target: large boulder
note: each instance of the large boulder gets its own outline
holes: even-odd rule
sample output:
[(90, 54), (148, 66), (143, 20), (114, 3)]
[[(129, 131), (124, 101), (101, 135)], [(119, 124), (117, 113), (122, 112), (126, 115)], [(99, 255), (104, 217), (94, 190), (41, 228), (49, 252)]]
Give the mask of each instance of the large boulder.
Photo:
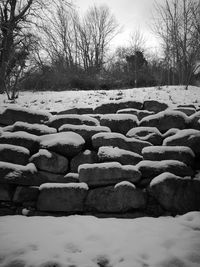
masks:
[(57, 115), (50, 118), (50, 119), (47, 123), (48, 126), (51, 127), (58, 129), (63, 125), (66, 124), (82, 125), (84, 124), (90, 126), (97, 126), (99, 125), (99, 121), (96, 119), (86, 115), (79, 115), (75, 114), (73, 115)]
[(88, 192), (88, 186), (84, 183), (70, 183), (66, 184), (58, 183), (47, 183), (40, 186), (40, 193), (38, 199), (37, 205), (37, 209), (40, 211), (66, 212), (71, 212), (71, 213), (83, 211), (84, 207), (84, 203)]
[(135, 165), (140, 162), (143, 158), (142, 156), (138, 154), (127, 150), (121, 149), (117, 147), (107, 146), (102, 146), (104, 147), (100, 147), (98, 151), (98, 160), (101, 162), (118, 162), (123, 165)]
[(136, 188), (132, 183), (123, 181), (119, 183), (114, 186), (112, 186), (97, 188), (90, 190), (89, 191), (86, 201), (86, 209), (90, 211), (97, 212), (104, 212), (109, 213), (120, 212), (118, 213), (130, 211), (136, 209), (142, 209), (145, 207), (146, 203), (146, 197), (145, 193), (141, 190)]
[(154, 113), (153, 111), (141, 110), (130, 108), (126, 108), (128, 109), (122, 109), (117, 111), (117, 114), (131, 114), (137, 116), (137, 117), (139, 121), (145, 117), (151, 115), (155, 114)]
[(30, 151), (31, 154), (35, 153), (38, 151), (39, 147), (39, 138), (35, 135), (31, 134), (21, 131), (17, 132), (13, 132), (13, 133), (8, 132), (4, 132), (0, 137), (0, 144), (7, 144), (19, 146), (26, 148)]
[(48, 121), (51, 116), (51, 114), (47, 112), (40, 111), (34, 110), (29, 109), (20, 107), (7, 107), (7, 108), (0, 111), (0, 124), (5, 125), (5, 126), (8, 125), (14, 124), (15, 122), (20, 121), (31, 123), (43, 123), (47, 121)]
[(154, 115), (151, 115), (146, 117), (141, 120), (139, 126), (156, 127), (161, 133), (165, 133), (167, 131), (172, 128), (185, 129), (187, 125), (188, 121), (188, 117), (183, 113), (179, 111), (173, 111), (167, 110), (169, 111), (163, 111), (158, 113)]
[(145, 101), (144, 101), (143, 105), (143, 109), (146, 110), (151, 111), (157, 113), (165, 110), (169, 107), (166, 103), (154, 100), (147, 100)]
[(34, 164), (30, 163), (25, 166), (20, 165), (11, 163), (4, 162), (0, 162), (0, 183), (12, 184), (29, 186), (34, 185), (40, 185), (45, 182), (47, 182), (45, 178), (40, 176)]
[(0, 161), (8, 162), (21, 165), (27, 165), (29, 161), (30, 154), (29, 150), (23, 147), (14, 145), (6, 144), (0, 144)]
[(29, 202), (36, 201), (39, 195), (39, 187), (35, 186), (17, 186), (17, 187), (14, 194), (13, 198), (13, 202), (18, 203)]
[(80, 182), (84, 182), (91, 186), (95, 187), (100, 186), (112, 185), (125, 180), (134, 183), (139, 181), (141, 176), (141, 174), (135, 166), (129, 165), (121, 165), (120, 163), (116, 162), (109, 162), (105, 163), (87, 164), (80, 165), (78, 170)]
[(55, 152), (64, 156), (68, 158), (68, 157), (71, 158), (78, 154), (80, 152), (81, 152), (85, 143), (84, 139), (78, 134), (73, 132), (63, 132), (55, 134), (45, 135), (40, 138), (40, 148), (47, 149), (47, 150)]
[(100, 134), (95, 134), (92, 138), (92, 144), (95, 149), (98, 149), (103, 146), (111, 146), (116, 147), (134, 152), (140, 154), (143, 148), (148, 146), (152, 146), (152, 144), (146, 141), (144, 141), (134, 138), (129, 138), (119, 133), (98, 133)]
[(186, 129), (178, 132), (172, 136), (168, 137), (163, 141), (163, 145), (170, 146), (187, 146), (191, 148), (195, 154), (199, 155), (200, 153), (200, 132), (199, 130), (191, 129)]
[(76, 173), (78, 172), (78, 168), (80, 164), (81, 165), (87, 163), (97, 163), (98, 161), (97, 153), (94, 151), (88, 150), (84, 150), (86, 151), (81, 152), (73, 158), (72, 159), (70, 163), (70, 171)]
[(184, 179), (173, 174), (166, 172), (168, 173), (163, 173), (152, 180), (148, 189), (148, 191), (153, 197), (157, 199), (157, 200), (165, 210), (173, 212), (176, 214), (182, 214), (187, 212), (200, 210), (200, 180), (187, 178)]
[(194, 152), (188, 147), (184, 146), (154, 146), (149, 149), (148, 147), (147, 147), (142, 150), (142, 154), (144, 158), (144, 160), (158, 161), (165, 160), (177, 160), (182, 162), (186, 164), (186, 165), (190, 165), (193, 166), (194, 162), (195, 156)]
[(29, 161), (35, 164), (36, 167), (40, 170), (46, 171), (54, 173), (63, 174), (67, 172), (68, 168), (68, 160), (67, 158), (56, 153), (45, 149), (40, 149), (38, 153), (34, 154), (30, 159)]
[(162, 134), (160, 132), (156, 127), (137, 127), (132, 129), (131, 129), (127, 132), (126, 136), (128, 137), (132, 137), (136, 138), (140, 140), (149, 142), (154, 145), (161, 145), (163, 140)]
[(101, 126), (105, 126), (110, 128), (112, 132), (118, 132), (124, 134), (126, 134), (131, 128), (136, 127), (137, 127), (138, 123), (137, 117), (135, 115), (129, 114), (105, 114), (107, 115), (102, 115), (102, 117), (100, 119), (100, 124)]
[(39, 136), (41, 135), (52, 134), (57, 132), (55, 128), (49, 127), (47, 125), (41, 124), (33, 124), (19, 121), (11, 125), (7, 126), (3, 128), (3, 131), (14, 132), (18, 131), (22, 131)]

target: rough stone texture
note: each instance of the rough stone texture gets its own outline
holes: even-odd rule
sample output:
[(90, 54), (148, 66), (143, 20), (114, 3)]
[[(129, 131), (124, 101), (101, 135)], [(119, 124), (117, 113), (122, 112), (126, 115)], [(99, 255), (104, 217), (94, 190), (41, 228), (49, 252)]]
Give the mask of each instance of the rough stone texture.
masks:
[(145, 101), (144, 101), (143, 105), (143, 109), (146, 110), (151, 111), (156, 113), (166, 110), (168, 107), (169, 106), (165, 103), (159, 101), (153, 100), (147, 100)]
[(97, 126), (99, 125), (99, 121), (96, 119), (86, 115), (79, 115), (73, 114), (75, 115), (57, 115), (52, 117), (47, 123), (48, 126), (51, 127), (58, 129), (63, 125), (66, 124), (82, 125), (84, 124), (90, 126)]
[(114, 186), (103, 187), (90, 190), (89, 191), (86, 201), (86, 209), (90, 211), (107, 212), (113, 213), (114, 212), (126, 212), (135, 209), (142, 209), (145, 207), (146, 203), (146, 196), (144, 192), (142, 190), (138, 189), (132, 184), (128, 182), (122, 182), (120, 183), (119, 183)]
[(40, 148), (42, 148), (55, 152), (64, 156), (68, 158), (68, 157), (71, 158), (78, 154), (82, 150), (85, 143), (84, 139), (78, 134), (73, 132), (64, 132), (60, 133), (42, 136), (40, 139)]
[(162, 207), (169, 211), (180, 214), (186, 213), (190, 211), (195, 211), (200, 210), (200, 180), (187, 178), (184, 179), (173, 174), (169, 173), (163, 173), (152, 180), (148, 189), (149, 193), (155, 197)]
[(14, 185), (4, 184), (0, 184), (0, 201), (11, 201), (15, 190), (13, 186)]
[(112, 101), (105, 103), (103, 103), (98, 106), (94, 109), (94, 113), (101, 114), (109, 114), (116, 113), (118, 110), (128, 108), (141, 109), (142, 107), (142, 102), (130, 100), (126, 100), (122, 101)]
[(142, 154), (144, 158), (144, 160), (161, 161), (162, 160), (177, 160), (182, 162), (186, 164), (186, 165), (190, 165), (193, 166), (194, 162), (195, 156), (194, 152), (188, 147), (182, 146), (154, 146), (149, 149), (148, 147), (143, 149), (142, 152)]
[(41, 171), (39, 170), (38, 172), (39, 176), (44, 177), (42, 178), (46, 181), (44, 182), (53, 183), (63, 183), (67, 182), (65, 178), (65, 174), (58, 174), (46, 171)]
[(40, 124), (34, 124), (18, 121), (11, 125), (7, 126), (3, 128), (3, 131), (13, 132), (20, 131), (25, 131), (25, 132), (39, 136), (47, 134), (52, 134), (57, 132), (58, 131), (54, 128), (46, 126), (48, 125)]
[(150, 180), (154, 178), (162, 173), (166, 172), (170, 172), (176, 175), (183, 177), (188, 176), (192, 176), (194, 173), (192, 169), (188, 166), (182, 162), (175, 160), (168, 160), (156, 161), (144, 160), (140, 162), (135, 166), (139, 169), (138, 170), (142, 173), (142, 179), (148, 179)]
[(66, 182), (71, 183), (78, 183), (79, 181), (79, 177), (78, 173), (74, 173), (70, 172), (71, 173), (67, 173), (64, 177)]
[(35, 164), (36, 167), (40, 170), (46, 171), (54, 173), (63, 174), (67, 172), (68, 168), (68, 159), (54, 152), (49, 151), (45, 149), (40, 149), (38, 153), (35, 154), (31, 157), (29, 161)]
[(86, 150), (82, 152), (81, 152), (72, 159), (70, 163), (70, 171), (73, 172), (77, 173), (78, 171), (79, 164), (80, 165), (86, 163), (97, 163), (98, 161), (97, 153), (94, 151)]
[(176, 128), (172, 128), (167, 131), (162, 135), (163, 139), (163, 140), (168, 137), (172, 136), (180, 131), (181, 130)]
[(121, 149), (117, 147), (103, 146), (104, 147), (100, 147), (98, 151), (98, 156), (99, 162), (110, 162), (110, 161), (114, 162), (118, 162), (123, 165), (135, 165), (140, 162), (143, 158), (142, 156), (138, 154), (127, 150)]
[(57, 212), (61, 211), (70, 212), (74, 212), (83, 211), (84, 207), (84, 202), (87, 195), (88, 191), (87, 185), (83, 183), (76, 183), (62, 184), (58, 183), (50, 184), (46, 183), (48, 184), (43, 184), (40, 188), (40, 192), (37, 204), (37, 209), (40, 211), (52, 211)]
[(183, 113), (179, 111), (162, 111), (164, 112), (160, 112), (154, 115), (151, 115), (141, 120), (139, 126), (143, 126), (154, 127), (158, 128), (158, 129), (161, 133), (165, 133), (167, 131), (172, 128), (185, 129), (187, 125), (188, 121), (188, 117)]
[(23, 147), (28, 149), (30, 152), (32, 154), (37, 152), (39, 148), (39, 140), (37, 136), (21, 131), (12, 133), (6, 132), (4, 132), (0, 137), (0, 144), (9, 144)]
[(129, 138), (124, 136), (124, 135), (117, 133), (100, 133), (98, 134), (97, 134), (92, 137), (92, 144), (95, 149), (97, 149), (102, 146), (109, 146), (118, 147), (122, 149), (128, 150), (136, 153), (141, 154), (141, 152), (143, 148), (148, 146), (152, 146), (152, 144), (146, 141), (144, 141), (134, 138)]
[(129, 165), (121, 165), (120, 163), (116, 162), (111, 162), (107, 163), (87, 164), (80, 165), (78, 170), (79, 174), (79, 178), (80, 182), (84, 182), (91, 186), (95, 187), (99, 186), (112, 185), (125, 180), (134, 183), (139, 181), (141, 177), (141, 174), (135, 166)]
[(131, 128), (136, 127), (137, 127), (138, 123), (137, 117), (135, 115), (129, 114), (110, 114), (106, 115), (102, 115), (102, 116), (100, 119), (100, 125), (105, 126), (110, 128), (112, 132), (118, 132), (122, 134), (126, 134)]
[(131, 108), (127, 109), (129, 108), (125, 109), (122, 109), (117, 111), (117, 114), (131, 114), (137, 116), (138, 120), (140, 120), (147, 116), (155, 114), (154, 113), (153, 111), (141, 110)]
[(191, 148), (196, 155), (200, 154), (200, 131), (192, 129), (187, 129), (179, 131), (177, 134), (176, 134), (165, 139), (164, 138), (163, 145), (170, 146), (187, 146)]
[(156, 127), (137, 127), (132, 129), (131, 129), (127, 132), (126, 136), (128, 137), (132, 137), (136, 138), (140, 140), (149, 142), (154, 145), (161, 145), (163, 140), (162, 134), (160, 132)]
[(0, 112), (0, 124), (5, 125), (9, 125), (13, 124), (18, 121), (21, 121), (31, 123), (43, 123), (46, 121), (48, 121), (51, 116), (51, 114), (47, 112), (38, 111), (25, 108), (17, 107), (9, 107), (1, 111)]
[(31, 186), (32, 185), (40, 185), (47, 181), (44, 179), (45, 178), (40, 176), (34, 164), (32, 163), (29, 164), (25, 166), (15, 164), (11, 163), (4, 162), (0, 162), (0, 183), (12, 184), (23, 185)]
[(13, 198), (13, 202), (18, 203), (28, 202), (35, 201), (37, 200), (39, 193), (39, 187), (33, 186), (25, 186), (27, 187), (21, 186), (17, 186), (17, 187), (14, 194)]
[(200, 111), (196, 112), (192, 115), (190, 117), (189, 115), (189, 120), (188, 124), (189, 128), (194, 129), (200, 130), (198, 121), (200, 120)]
[(88, 106), (89, 107), (76, 107), (64, 110), (57, 113), (58, 115), (69, 114), (77, 114), (81, 115), (88, 114), (92, 114), (93, 112), (93, 108), (92, 108)]
[(7, 144), (0, 144), (0, 161), (8, 162), (21, 165), (27, 165), (29, 161), (30, 153), (28, 149), (24, 148), (24, 147)]

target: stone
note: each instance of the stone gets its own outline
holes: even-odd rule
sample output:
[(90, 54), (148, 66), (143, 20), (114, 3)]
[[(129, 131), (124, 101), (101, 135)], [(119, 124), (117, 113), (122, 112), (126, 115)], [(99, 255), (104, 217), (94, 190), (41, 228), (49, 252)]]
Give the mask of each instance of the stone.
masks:
[(131, 128), (139, 126), (138, 125), (138, 121), (136, 116), (131, 114), (105, 114), (107, 115), (102, 115), (102, 117), (100, 119), (100, 124), (101, 126), (105, 126), (111, 129), (112, 132), (117, 132), (122, 134), (126, 134)]
[(122, 182), (112, 186), (102, 187), (89, 190), (89, 192), (86, 201), (86, 210), (91, 211), (97, 212), (114, 213), (114, 212), (119, 213), (117, 212), (122, 213), (136, 209), (144, 209), (146, 204), (146, 196), (144, 192), (140, 189), (137, 189), (134, 185), (129, 182)]
[(100, 134), (95, 134), (92, 138), (92, 145), (94, 149), (98, 149), (103, 146), (108, 146), (117, 147), (121, 149), (128, 150), (135, 153), (140, 154), (143, 148), (148, 146), (152, 146), (152, 144), (146, 141), (144, 141), (134, 138), (129, 138), (119, 133), (98, 133)]
[(190, 116), (189, 117), (188, 128), (200, 130), (198, 121), (200, 120), (200, 111), (198, 111), (196, 112)]
[(81, 152), (85, 144), (85, 142), (83, 138), (78, 134), (73, 132), (61, 132), (61, 133), (46, 135), (41, 137), (40, 140), (40, 148), (49, 150), (59, 154), (67, 158), (71, 158), (78, 154), (80, 152)]
[(99, 162), (118, 162), (123, 165), (135, 165), (140, 162), (143, 158), (142, 156), (136, 153), (116, 147), (106, 146), (102, 146), (104, 147), (100, 147), (98, 151), (98, 158)]
[(80, 212), (84, 210), (84, 203), (88, 193), (88, 188), (86, 184), (84, 183), (70, 183), (66, 184), (58, 183), (47, 183), (40, 186), (40, 193), (38, 199), (37, 206), (37, 210), (42, 211), (48, 211), (61, 212), (59, 211), (68, 212)]
[(195, 154), (194, 153), (189, 147), (183, 146), (166, 146), (162, 145), (164, 146), (154, 146), (150, 149), (147, 147), (142, 150), (142, 153), (144, 160), (160, 161), (163, 160), (177, 160), (182, 162), (186, 164), (187, 165), (193, 166), (195, 158)]
[(0, 124), (4, 125), (6, 125), (4, 126), (13, 124), (18, 121), (21, 121), (33, 124), (34, 123), (43, 123), (47, 121), (48, 121), (51, 116), (51, 114), (47, 112), (40, 111), (28, 109), (29, 108), (15, 107), (8, 107), (0, 111)]
[(28, 149), (24, 148), (24, 147), (7, 144), (0, 144), (0, 161), (8, 162), (21, 165), (27, 165), (29, 161), (30, 153)]
[(66, 182), (72, 183), (70, 182), (74, 183), (78, 183), (79, 181), (79, 177), (78, 173), (74, 173), (70, 172), (71, 173), (67, 173), (64, 177)]
[(88, 184), (88, 186), (96, 187), (99, 186), (112, 185), (125, 180), (134, 183), (139, 181), (141, 177), (141, 174), (135, 166), (129, 165), (121, 165), (120, 163), (116, 162), (108, 162), (106, 163), (86, 164), (80, 165), (78, 170), (79, 176), (79, 180), (80, 182), (84, 182)]
[(89, 107), (76, 107), (68, 109), (58, 112), (58, 115), (69, 114), (78, 114), (82, 115), (87, 114), (92, 114), (93, 112), (93, 108), (92, 108), (88, 106)]
[(17, 186), (17, 187), (14, 194), (13, 198), (13, 202), (18, 203), (29, 202), (36, 201), (39, 195), (39, 187), (35, 186)]
[(30, 159), (29, 161), (35, 164), (36, 167), (40, 170), (46, 171), (59, 174), (63, 174), (67, 172), (68, 168), (68, 160), (67, 158), (56, 153), (45, 149), (40, 149), (38, 153), (34, 154)]
[(166, 103), (154, 100), (147, 100), (145, 101), (144, 101), (143, 105), (143, 109), (145, 110), (152, 111), (156, 113), (166, 110), (169, 106)]
[(195, 211), (200, 210), (200, 180), (197, 179), (183, 178), (167, 172), (168, 173), (163, 173), (152, 180), (148, 189), (148, 192), (154, 197), (155, 197), (160, 204), (165, 210), (173, 212), (176, 214), (183, 214), (191, 211)]
[(78, 169), (79, 165), (87, 163), (97, 163), (98, 161), (97, 153), (94, 151), (88, 150), (84, 150), (86, 151), (81, 152), (73, 158), (72, 159), (70, 163), (70, 171), (73, 172), (77, 173), (78, 171)]
[(163, 140), (162, 134), (160, 132), (156, 127), (138, 127), (131, 129), (127, 132), (126, 136), (129, 137), (133, 137), (140, 140), (149, 142), (154, 145), (161, 145)]
[(12, 201), (13, 193), (14, 195), (15, 187), (13, 185), (5, 184), (0, 184), (0, 201)]
[(188, 123), (188, 117), (183, 113), (179, 111), (173, 111), (169, 110), (167, 111), (163, 111), (153, 115), (148, 116), (144, 118), (140, 121), (139, 126), (150, 127), (156, 127), (161, 133), (165, 133), (167, 131), (172, 128), (185, 129)]
[(170, 129), (163, 134), (162, 133), (163, 140), (168, 137), (171, 136), (172, 136), (180, 131), (181, 130), (176, 128), (172, 128)]
[(182, 112), (188, 116), (190, 116), (196, 112), (196, 109), (191, 107), (178, 107), (173, 109), (176, 111), (177, 109), (177, 111), (181, 111)]
[(46, 171), (44, 171), (38, 170), (39, 177), (40, 176), (44, 178), (42, 179), (44, 179), (46, 183), (63, 183), (67, 182), (65, 178), (65, 174), (58, 174)]
[(117, 114), (131, 114), (137, 116), (137, 117), (139, 121), (145, 117), (151, 115), (155, 113), (153, 111), (141, 110), (131, 108), (127, 109), (129, 108), (125, 109), (122, 109), (117, 111)]

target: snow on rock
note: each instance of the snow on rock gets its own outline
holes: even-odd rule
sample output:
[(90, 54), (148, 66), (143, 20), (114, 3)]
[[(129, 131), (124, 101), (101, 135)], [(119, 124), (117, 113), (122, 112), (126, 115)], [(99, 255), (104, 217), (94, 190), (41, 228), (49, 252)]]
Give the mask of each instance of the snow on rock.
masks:
[(25, 165), (28, 164), (29, 160), (30, 154), (29, 150), (23, 147), (9, 144), (0, 144), (0, 161), (8, 162), (21, 165)]
[(29, 108), (15, 107), (10, 105), (10, 106), (0, 111), (0, 124), (5, 125), (9, 125), (13, 124), (18, 121), (21, 121), (31, 123), (43, 123), (46, 121), (48, 121), (51, 116), (51, 114), (47, 112), (30, 109)]
[(61, 211), (66, 212), (74, 212), (83, 211), (84, 206), (84, 202), (88, 192), (88, 188), (87, 184), (83, 183), (47, 183), (40, 186), (40, 192), (37, 204), (37, 209), (40, 211), (52, 211), (57, 212)]
[(146, 195), (142, 190), (135, 188), (135, 186), (130, 183), (126, 182), (121, 182), (114, 186), (101, 187), (99, 188), (91, 189), (88, 193), (88, 194), (85, 205), (89, 211), (95, 211), (108, 213), (109, 212), (125, 212), (136, 209), (141, 209), (145, 207), (146, 203)]
[(176, 217), (143, 218), (133, 219), (99, 219), (92, 216), (47, 217), (4, 216), (0, 218), (0, 231), (1, 241), (0, 246), (2, 267), (15, 266), (30, 266), (34, 267), (43, 266), (58, 266), (63, 267), (71, 264), (78, 267), (99, 266), (128, 267), (132, 266), (137, 267), (147, 266), (156, 267), (177, 266), (186, 267), (196, 267), (200, 265), (199, 249), (200, 243), (200, 211), (192, 212)]
[(100, 125), (105, 126), (110, 128), (112, 132), (118, 132), (124, 134), (126, 134), (131, 128), (136, 127), (137, 127), (138, 123), (138, 120), (136, 116), (131, 114), (105, 114), (107, 115), (102, 115), (100, 119)]
[(82, 152), (81, 152), (73, 158), (71, 159), (70, 166), (70, 171), (72, 172), (76, 172), (74, 173), (78, 172), (78, 169), (79, 165), (87, 163), (97, 163), (98, 161), (97, 153), (94, 151), (88, 150), (88, 149), (86, 150)]
[(57, 153), (62, 155), (66, 157), (73, 157), (79, 153), (82, 149), (85, 143), (84, 139), (78, 134), (73, 132), (59, 132), (61, 133), (46, 135), (40, 137), (40, 148), (46, 149)]
[(195, 155), (191, 148), (184, 146), (166, 146), (162, 145), (164, 146), (154, 146), (150, 149), (147, 147), (142, 150), (142, 154), (144, 158), (144, 160), (151, 160), (155, 161), (166, 160), (177, 160), (183, 162), (188, 165), (193, 166), (195, 157)]
[(159, 130), (155, 127), (138, 127), (131, 129), (127, 132), (126, 136), (128, 137), (132, 137), (136, 138), (140, 140), (147, 141), (154, 145), (161, 145), (162, 143), (163, 138), (162, 135)]
[(154, 100), (145, 100), (143, 104), (143, 109), (149, 111), (151, 111), (157, 113), (165, 110), (169, 107), (168, 104), (165, 103), (160, 101)]
[(141, 154), (142, 149), (147, 146), (152, 146), (152, 144), (146, 141), (144, 141), (134, 138), (129, 138), (119, 133), (98, 133), (100, 134), (95, 134), (92, 138), (92, 144), (95, 149), (97, 149), (103, 146), (111, 146), (116, 147), (134, 152), (140, 154)]
[(167, 131), (172, 128), (185, 129), (188, 122), (188, 117), (183, 113), (179, 111), (167, 110), (166, 110), (153, 115), (148, 116), (142, 119), (140, 122), (139, 126), (143, 126), (154, 127), (158, 128), (158, 129), (161, 133), (165, 133)]
[(63, 125), (66, 124), (82, 125), (84, 124), (90, 126), (97, 126), (99, 125), (99, 121), (96, 119), (86, 115), (78, 115), (74, 114), (72, 115), (58, 115), (52, 116), (48, 122), (47, 123), (48, 126), (51, 127), (58, 129)]
[(200, 132), (199, 130), (191, 129), (185, 129), (178, 132), (172, 136), (168, 137), (163, 141), (163, 145), (170, 146), (187, 146), (191, 148), (195, 154), (200, 154)]
[(75, 107), (63, 110), (59, 112), (58, 111), (58, 115), (69, 114), (79, 114), (81, 115), (93, 113), (93, 108), (89, 106), (79, 106)]
[(35, 164), (36, 167), (40, 170), (46, 171), (59, 174), (66, 173), (68, 169), (68, 159), (54, 152), (49, 151), (45, 149), (40, 149), (38, 153), (34, 154), (30, 159), (29, 161)]
[(166, 137), (172, 136), (180, 131), (181, 130), (176, 128), (172, 128), (170, 129), (163, 134), (162, 135), (163, 139), (168, 138)]
[(188, 116), (190, 116), (196, 112), (196, 109), (193, 107), (178, 107), (173, 109), (173, 110), (177, 111), (175, 110), (180, 111), (184, 113)]
[(196, 179), (185, 178), (179, 177), (169, 172), (165, 172), (156, 177), (152, 180), (148, 189), (148, 192), (160, 203), (162, 207), (168, 211), (174, 212), (177, 214), (182, 214), (191, 211), (195, 211), (200, 209), (200, 180)]
[(117, 111), (117, 114), (132, 114), (136, 116), (137, 116), (138, 120), (140, 120), (147, 116), (154, 114), (154, 112), (153, 111), (141, 110), (130, 108), (125, 108), (127, 109), (122, 109)]
[(121, 165), (120, 163), (116, 162), (109, 162), (105, 163), (87, 164), (80, 165), (78, 169), (79, 177), (80, 182), (84, 182), (93, 187), (98, 186), (110, 185), (115, 184), (124, 180), (129, 181), (134, 183), (139, 181), (141, 176), (141, 174), (135, 166), (129, 165)]
[(17, 132), (13, 132), (13, 133), (8, 132), (4, 132), (0, 137), (0, 144), (9, 144), (19, 146), (26, 148), (30, 151), (31, 154), (37, 152), (39, 148), (39, 140), (37, 136), (32, 134), (21, 131)]
[(18, 121), (11, 125), (7, 126), (3, 128), (3, 131), (13, 132), (20, 131), (24, 131), (28, 133), (33, 134), (38, 136), (48, 134), (52, 134), (57, 132), (55, 128), (49, 127), (47, 125), (41, 124), (35, 124), (24, 122)]
[(200, 130), (199, 124), (198, 122), (200, 119), (200, 111), (199, 111), (197, 112), (196, 112), (189, 117), (189, 123), (188, 123), (190, 128)]
[(119, 147), (105, 146), (101, 146), (103, 147), (99, 147), (98, 154), (98, 158), (100, 162), (115, 161), (116, 161), (122, 164), (123, 165), (135, 165), (142, 160), (143, 160), (143, 157), (140, 155), (136, 153), (123, 149), (117, 148)]

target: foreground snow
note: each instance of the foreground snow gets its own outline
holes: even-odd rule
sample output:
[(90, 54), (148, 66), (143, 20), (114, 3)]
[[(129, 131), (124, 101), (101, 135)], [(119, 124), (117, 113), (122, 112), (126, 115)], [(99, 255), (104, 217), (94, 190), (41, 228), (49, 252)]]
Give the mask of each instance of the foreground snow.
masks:
[(0, 218), (0, 266), (3, 267), (32, 267), (36, 266), (45, 267), (71, 266), (90, 267), (94, 266), (107, 267), (168, 267), (200, 267), (200, 212), (192, 212), (176, 218), (168, 217), (154, 218), (122, 219), (100, 219), (90, 216), (75, 216), (55, 218), (56, 217), (38, 217), (6, 216)]

